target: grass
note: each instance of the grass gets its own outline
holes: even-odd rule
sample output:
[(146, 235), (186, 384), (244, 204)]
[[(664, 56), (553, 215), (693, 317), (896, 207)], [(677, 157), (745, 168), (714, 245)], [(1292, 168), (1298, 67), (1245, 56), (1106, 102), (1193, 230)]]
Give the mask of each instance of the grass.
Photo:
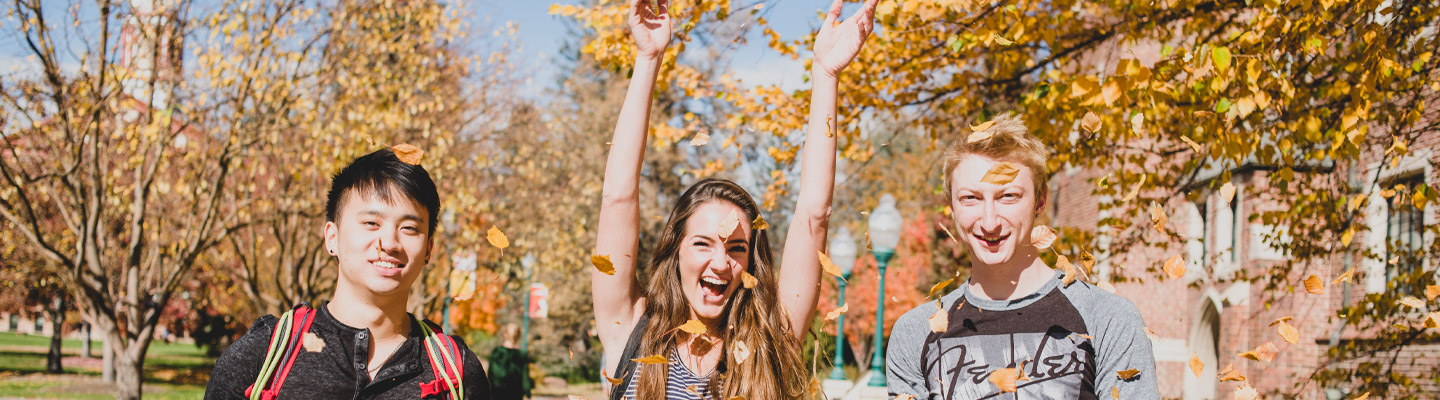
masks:
[[(9, 397), (31, 398), (35, 397), (75, 399), (109, 399), (114, 397), (114, 387), (100, 381), (99, 361), (91, 361), (79, 366), (74, 358), (80, 355), (82, 343), (78, 340), (62, 340), (62, 354), (66, 356), (63, 374), (49, 374), (44, 372), (50, 337), (0, 333), (0, 372), (0, 392)], [(174, 399), (193, 399), (203, 397), (204, 387), (215, 360), (205, 355), (204, 350), (190, 344), (172, 344), (156, 341), (151, 344), (146, 354), (143, 391), (146, 398)], [(92, 355), (98, 358), (101, 353), (101, 343), (97, 340), (92, 342)]]

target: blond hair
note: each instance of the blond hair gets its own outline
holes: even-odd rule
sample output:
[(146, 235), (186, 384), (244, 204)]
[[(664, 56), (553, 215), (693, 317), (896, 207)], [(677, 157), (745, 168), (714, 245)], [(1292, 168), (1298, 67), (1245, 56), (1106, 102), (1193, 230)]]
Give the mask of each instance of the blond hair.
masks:
[(996, 160), (1016, 163), (1031, 169), (1036, 198), (1044, 200), (1048, 192), (1049, 171), (1047, 166), (1048, 150), (1044, 143), (1030, 133), (1018, 116), (1008, 113), (991, 121), (980, 132), (988, 133), (989, 136), (970, 134), (949, 145), (941, 160), (944, 166), (944, 187), (948, 202), (953, 195), (952, 182), (956, 167), (969, 155), (974, 154), (982, 155)]

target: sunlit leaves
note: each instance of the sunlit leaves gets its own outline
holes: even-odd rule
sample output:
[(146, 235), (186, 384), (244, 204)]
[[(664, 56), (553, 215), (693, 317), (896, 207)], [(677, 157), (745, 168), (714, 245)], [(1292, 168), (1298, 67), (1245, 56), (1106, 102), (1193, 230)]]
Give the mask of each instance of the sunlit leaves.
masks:
[(1098, 132), (1102, 125), (1102, 121), (1100, 117), (1094, 113), (1087, 111), (1081, 120), (1081, 127), (1090, 132)]
[(844, 279), (842, 272), (837, 266), (835, 266), (829, 257), (825, 253), (816, 251), (823, 271), (838, 278)]
[(1291, 344), (1298, 344), (1300, 337), (1300, 333), (1297, 328), (1289, 324), (1288, 321), (1280, 321), (1276, 326), (1277, 332), (1285, 341)]
[(1418, 309), (1425, 309), (1425, 302), (1417, 297), (1407, 296), (1398, 301), (1399, 304), (1407, 306)]
[(609, 255), (591, 255), (591, 264), (600, 272), (607, 275), (615, 275), (615, 269), (613, 264)]
[(496, 226), (492, 226), (487, 233), (487, 241), (494, 247), (502, 249), (508, 248), (510, 244), (508, 237)]
[(1314, 294), (1324, 294), (1325, 282), (1317, 275), (1311, 273), (1304, 281), (1304, 286), (1307, 293)]
[(824, 318), (825, 321), (832, 321), (836, 319), (848, 311), (849, 309), (848, 303), (827, 313)]
[(1222, 74), (1226, 73), (1229, 69), (1231, 62), (1231, 55), (1229, 49), (1225, 47), (1217, 47), (1211, 50), (1211, 59), (1214, 67), (1217, 73)]
[(1427, 285), (1425, 289), (1425, 299), (1434, 301), (1437, 297), (1440, 297), (1440, 285)]
[(1002, 162), (996, 164), (989, 169), (981, 179), (982, 182), (1002, 186), (1007, 184), (1014, 180), (1019, 172), (1019, 168), (1014, 164), (1010, 162)]

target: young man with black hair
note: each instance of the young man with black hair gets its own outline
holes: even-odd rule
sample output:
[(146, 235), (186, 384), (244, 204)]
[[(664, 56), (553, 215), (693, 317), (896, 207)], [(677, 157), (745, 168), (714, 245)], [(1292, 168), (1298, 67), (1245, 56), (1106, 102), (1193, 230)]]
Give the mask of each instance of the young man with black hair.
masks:
[[(435, 185), (425, 168), (401, 161), (388, 147), (358, 158), (334, 176), (327, 201), (324, 231), (326, 253), (338, 259), (339, 273), (332, 300), (315, 308), (297, 307), (298, 313), (259, 318), (251, 329), (218, 359), (206, 391), (206, 399), (284, 398), (313, 400), (346, 398), (361, 399), (489, 399), (489, 382), (477, 356), (457, 337), (440, 334), (431, 322), (422, 322), (405, 311), (411, 286), (428, 262), (441, 201)], [(270, 349), (277, 340), (280, 346), (290, 351)]]

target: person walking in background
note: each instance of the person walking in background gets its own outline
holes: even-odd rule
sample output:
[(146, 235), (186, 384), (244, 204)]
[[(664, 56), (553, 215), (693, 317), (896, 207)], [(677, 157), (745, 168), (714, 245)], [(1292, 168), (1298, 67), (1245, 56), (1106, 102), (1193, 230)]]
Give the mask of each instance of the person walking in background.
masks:
[[(987, 399), (1011, 390), (1016, 398), (1079, 399), (1113, 398), (1150, 400), (1159, 398), (1152, 351), (1139, 311), (1130, 301), (1081, 281), (1071, 281), (1045, 263), (1031, 238), (1034, 221), (1047, 200), (1047, 148), (1015, 116), (1005, 115), (981, 126), (981, 131), (951, 145), (943, 157), (945, 188), (959, 240), (967, 248), (971, 266), (971, 280), (941, 298), (939, 306), (927, 302), (901, 316), (893, 326), (887, 351), (887, 384), (892, 397), (909, 395), (921, 399)], [(943, 313), (943, 326), (932, 325), (936, 314)]]
[(756, 399), (792, 399), (804, 396), (810, 385), (807, 367), (801, 359), (801, 343), (816, 309), (821, 269), (819, 255), (825, 243), (835, 171), (836, 142), (831, 129), (835, 123), (839, 73), (851, 62), (872, 30), (876, 0), (868, 0), (854, 16), (840, 22), (841, 0), (835, 0), (816, 38), (811, 79), (813, 88), (795, 211), (786, 237), (782, 269), (773, 264), (767, 230), (754, 199), (741, 187), (727, 180), (706, 179), (694, 184), (678, 197), (649, 260), (649, 287), (641, 287), (637, 276), (639, 227), (638, 185), (647, 138), (653, 89), (672, 34), (668, 0), (631, 0), (628, 23), (637, 49), (634, 70), (614, 133), (606, 165), (595, 255), (596, 270), (591, 271), (594, 310), (608, 375), (620, 381), (608, 391), (611, 399)]
[(492, 387), (492, 400), (517, 400), (530, 397), (532, 387), (532, 382), (529, 376), (529, 356), (518, 349), (518, 342), (521, 334), (519, 326), (513, 323), (509, 323), (502, 328), (502, 344), (492, 350), (489, 360), (489, 369)]

